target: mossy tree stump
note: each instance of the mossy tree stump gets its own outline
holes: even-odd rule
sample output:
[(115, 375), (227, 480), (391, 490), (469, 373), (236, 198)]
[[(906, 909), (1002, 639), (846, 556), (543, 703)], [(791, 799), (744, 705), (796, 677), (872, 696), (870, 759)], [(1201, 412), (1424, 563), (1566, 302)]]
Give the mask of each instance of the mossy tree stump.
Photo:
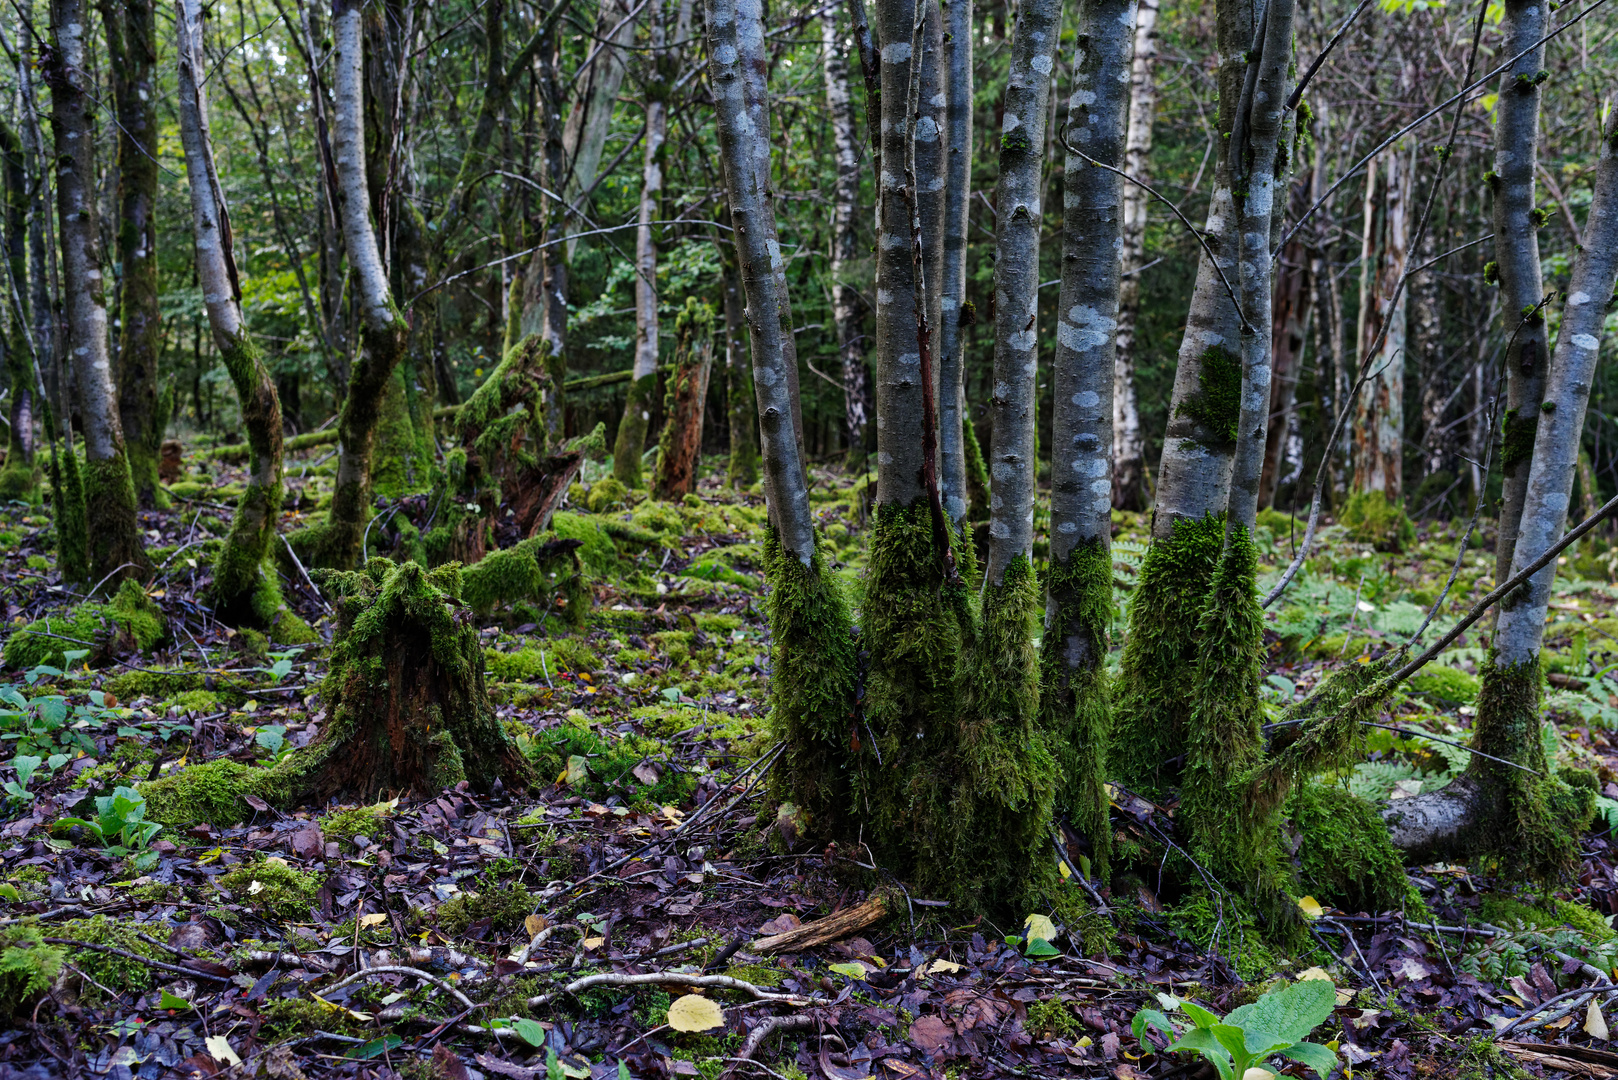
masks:
[(471, 613), (459, 598), (460, 570), (453, 565), (430, 571), (411, 561), (401, 565), (373, 557), (362, 571), (324, 573), (322, 584), (340, 603), (331, 666), (321, 688), (329, 716), (314, 743), (294, 753), (273, 771), (266, 786), (283, 805), (325, 801), (333, 796), (364, 801), (407, 791), (435, 792), (467, 780), (475, 790), (489, 790), (498, 780), (509, 786), (523, 786), (532, 778), (528, 763), (500, 728), (488, 700), (483, 675), (483, 655)]

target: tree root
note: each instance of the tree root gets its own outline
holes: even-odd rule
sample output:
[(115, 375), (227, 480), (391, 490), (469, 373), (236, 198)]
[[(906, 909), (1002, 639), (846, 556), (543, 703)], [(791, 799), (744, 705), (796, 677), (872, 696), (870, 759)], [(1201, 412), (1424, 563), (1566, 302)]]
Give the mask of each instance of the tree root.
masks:
[(824, 918), (806, 923), (792, 930), (755, 940), (747, 950), (756, 953), (766, 953), (805, 949), (829, 943), (851, 935), (878, 922), (889, 913), (890, 901), (887, 892), (879, 892), (857, 906), (840, 911)]

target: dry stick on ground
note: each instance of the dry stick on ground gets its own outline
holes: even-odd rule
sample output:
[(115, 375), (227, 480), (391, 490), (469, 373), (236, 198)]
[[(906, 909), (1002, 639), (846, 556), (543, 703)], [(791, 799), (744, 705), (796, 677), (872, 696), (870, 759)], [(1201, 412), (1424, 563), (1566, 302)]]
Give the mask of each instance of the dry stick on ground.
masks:
[(417, 978), (434, 986), (441, 991), (454, 997), (468, 1010), (479, 1007), (460, 991), (441, 978), (416, 968), (399, 965), (379, 965), (356, 971), (324, 989), (328, 994), (356, 982), (374, 975), (387, 974), (405, 975)]
[[(1305, 534), (1294, 557), (1277, 583), (1261, 602), (1261, 608), (1268, 608), (1282, 595), (1303, 564), (1312, 546), (1318, 524), (1324, 487), (1334, 455), (1330, 449), (1337, 446), (1350, 411), (1358, 400), (1361, 391), (1372, 375), (1372, 361), (1381, 351), (1394, 321), (1390, 319), (1383, 323), (1375, 340), (1365, 354), (1352, 391), (1343, 399), (1316, 476)], [(1442, 186), (1454, 148), (1465, 104), (1465, 90), (1450, 100), (1457, 102), (1448, 139), (1438, 151), (1438, 168), (1408, 249), (1418, 250), (1429, 225), (1438, 190)], [(1474, 69), (1489, 0), (1482, 0), (1479, 7), (1463, 85), (1470, 82)], [(1407, 265), (1401, 274), (1387, 303), (1389, 311), (1395, 307), (1414, 271)]]
[(811, 1015), (800, 1014), (796, 1015), (771, 1017), (750, 1032), (737, 1057), (726, 1059), (731, 1063), (721, 1075), (727, 1077), (733, 1075), (738, 1065), (746, 1064), (764, 1068), (752, 1059), (766, 1041), (775, 1035), (789, 1031), (807, 1030), (817, 1028), (820, 1020)]
[(114, 947), (85, 942), (69, 938), (45, 937), (40, 939), (45, 943), (92, 950), (135, 961), (157, 969), (192, 978), (208, 979), (218, 982), (229, 983), (233, 977), (220, 975), (198, 969), (170, 964)]
[(860, 904), (782, 933), (755, 940), (747, 949), (752, 953), (766, 953), (805, 949), (828, 943), (850, 935), (879, 921), (889, 913), (891, 902), (887, 893), (879, 892)]

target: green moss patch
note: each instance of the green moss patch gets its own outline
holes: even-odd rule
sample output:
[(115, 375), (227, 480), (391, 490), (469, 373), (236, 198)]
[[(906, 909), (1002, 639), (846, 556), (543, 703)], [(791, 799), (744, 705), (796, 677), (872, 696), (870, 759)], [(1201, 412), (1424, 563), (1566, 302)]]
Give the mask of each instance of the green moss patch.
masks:
[(522, 925), (527, 916), (535, 911), (538, 901), (523, 884), (507, 886), (494, 885), (477, 892), (464, 892), (440, 904), (436, 911), (438, 925), (446, 933), (456, 937), (462, 934), (475, 922), (489, 918), (491, 929), (498, 931), (510, 931)]
[(262, 861), (243, 865), (227, 872), (216, 880), (238, 900), (265, 914), (272, 914), (286, 920), (306, 920), (321, 885), (319, 877), (293, 869), (283, 861), (272, 857)]
[(87, 602), (35, 621), (14, 631), (6, 642), (2, 655), (6, 667), (24, 670), (43, 664), (66, 667), (64, 651), (90, 649), (92, 662), (104, 659), (115, 651), (136, 649), (149, 652), (166, 638), (166, 627), (161, 612), (136, 581), (126, 578), (110, 603)]

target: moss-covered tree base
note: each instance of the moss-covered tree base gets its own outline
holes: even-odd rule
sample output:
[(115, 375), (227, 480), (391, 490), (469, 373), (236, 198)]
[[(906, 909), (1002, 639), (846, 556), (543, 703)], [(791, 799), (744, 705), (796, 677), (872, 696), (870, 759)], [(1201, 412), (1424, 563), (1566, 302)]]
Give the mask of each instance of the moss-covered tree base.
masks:
[(1175, 784), (1186, 747), (1185, 721), (1192, 709), (1194, 671), (1204, 648), (1197, 632), (1225, 535), (1223, 518), (1211, 515), (1200, 520), (1180, 519), (1174, 523), (1170, 536), (1154, 541), (1146, 555), (1128, 607), (1128, 630), (1113, 702), (1109, 772), (1128, 786), (1150, 791)]
[(378, 557), (359, 572), (326, 573), (324, 583), (340, 604), (330, 669), (321, 687), (329, 716), (314, 743), (293, 753), (273, 771), (270, 782), (284, 803), (323, 802), (332, 796), (369, 801), (380, 795), (409, 791), (434, 792), (466, 780), (477, 790), (488, 790), (499, 780), (512, 787), (528, 784), (530, 767), (496, 722), (484, 685), (482, 652), (477, 631), (461, 601), (458, 567), (429, 572), (413, 562), (399, 565)]
[(656, 372), (630, 382), (624, 413), (620, 423), (614, 445), (613, 464), (613, 476), (628, 488), (633, 489), (643, 486), (641, 463), (653, 408), (657, 378)]
[(86, 602), (15, 629), (6, 642), (2, 657), (7, 668), (26, 670), (41, 664), (65, 667), (65, 651), (89, 650), (88, 663), (103, 664), (119, 653), (134, 651), (149, 652), (168, 637), (162, 613), (136, 581), (125, 579), (109, 603)]
[(1422, 900), (1405, 875), (1402, 859), (1389, 840), (1387, 829), (1373, 805), (1334, 784), (1308, 783), (1295, 793), (1284, 811), (1297, 840), (1296, 863), (1299, 890), (1319, 900), (1349, 911), (1375, 912), (1420, 909)]

